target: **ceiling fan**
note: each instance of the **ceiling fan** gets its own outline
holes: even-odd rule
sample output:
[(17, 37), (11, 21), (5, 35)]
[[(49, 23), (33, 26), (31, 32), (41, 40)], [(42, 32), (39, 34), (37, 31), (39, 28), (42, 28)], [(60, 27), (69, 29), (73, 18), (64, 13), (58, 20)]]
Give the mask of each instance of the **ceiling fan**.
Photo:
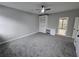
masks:
[(40, 13), (43, 14), (47, 11), (52, 9), (50, 8), (46, 8), (45, 5), (41, 5), (41, 9), (37, 9), (35, 10), (40, 10)]

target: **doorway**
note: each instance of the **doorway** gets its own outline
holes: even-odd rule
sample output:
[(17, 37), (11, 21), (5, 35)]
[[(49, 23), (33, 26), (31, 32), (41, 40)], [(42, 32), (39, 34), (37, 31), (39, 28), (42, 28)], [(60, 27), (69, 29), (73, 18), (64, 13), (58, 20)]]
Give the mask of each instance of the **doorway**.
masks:
[(56, 34), (63, 35), (65, 36), (66, 35), (68, 22), (69, 17), (60, 17), (59, 20), (58, 33)]

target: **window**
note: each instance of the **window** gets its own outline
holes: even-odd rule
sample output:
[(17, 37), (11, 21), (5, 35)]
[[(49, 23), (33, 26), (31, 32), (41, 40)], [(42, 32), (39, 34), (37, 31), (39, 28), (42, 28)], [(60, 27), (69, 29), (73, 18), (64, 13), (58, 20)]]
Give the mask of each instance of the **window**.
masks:
[(67, 27), (69, 17), (60, 17), (59, 20), (59, 25), (58, 30), (58, 34), (65, 35), (66, 35)]

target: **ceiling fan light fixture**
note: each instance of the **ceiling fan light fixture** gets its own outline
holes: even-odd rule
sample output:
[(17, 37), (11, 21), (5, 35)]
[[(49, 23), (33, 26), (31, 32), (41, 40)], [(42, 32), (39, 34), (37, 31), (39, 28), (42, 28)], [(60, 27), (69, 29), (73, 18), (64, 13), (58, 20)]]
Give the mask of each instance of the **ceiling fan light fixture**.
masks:
[(42, 13), (46, 12), (45, 11), (45, 8), (43, 6), (41, 12)]

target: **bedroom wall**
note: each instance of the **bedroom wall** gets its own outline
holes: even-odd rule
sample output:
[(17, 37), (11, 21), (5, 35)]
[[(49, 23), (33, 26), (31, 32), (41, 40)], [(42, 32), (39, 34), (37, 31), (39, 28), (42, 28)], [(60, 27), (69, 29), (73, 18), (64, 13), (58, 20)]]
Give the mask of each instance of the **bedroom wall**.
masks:
[(2, 6), (0, 6), (0, 36), (5, 36), (3, 37), (11, 38), (25, 34), (27, 35), (28, 34), (38, 32), (39, 24), (38, 20), (38, 16), (34, 14), (29, 13), (18, 10), (6, 7)]
[(48, 27), (51, 28), (55, 28), (56, 29), (56, 33), (57, 31), (59, 21), (59, 17), (63, 17), (61, 16), (65, 17), (69, 17), (68, 26), (67, 32), (66, 35), (68, 36), (72, 36), (73, 31), (74, 21), (75, 17), (79, 16), (79, 10), (71, 10), (73, 11), (68, 11), (64, 12), (56, 13), (49, 15), (48, 20)]

